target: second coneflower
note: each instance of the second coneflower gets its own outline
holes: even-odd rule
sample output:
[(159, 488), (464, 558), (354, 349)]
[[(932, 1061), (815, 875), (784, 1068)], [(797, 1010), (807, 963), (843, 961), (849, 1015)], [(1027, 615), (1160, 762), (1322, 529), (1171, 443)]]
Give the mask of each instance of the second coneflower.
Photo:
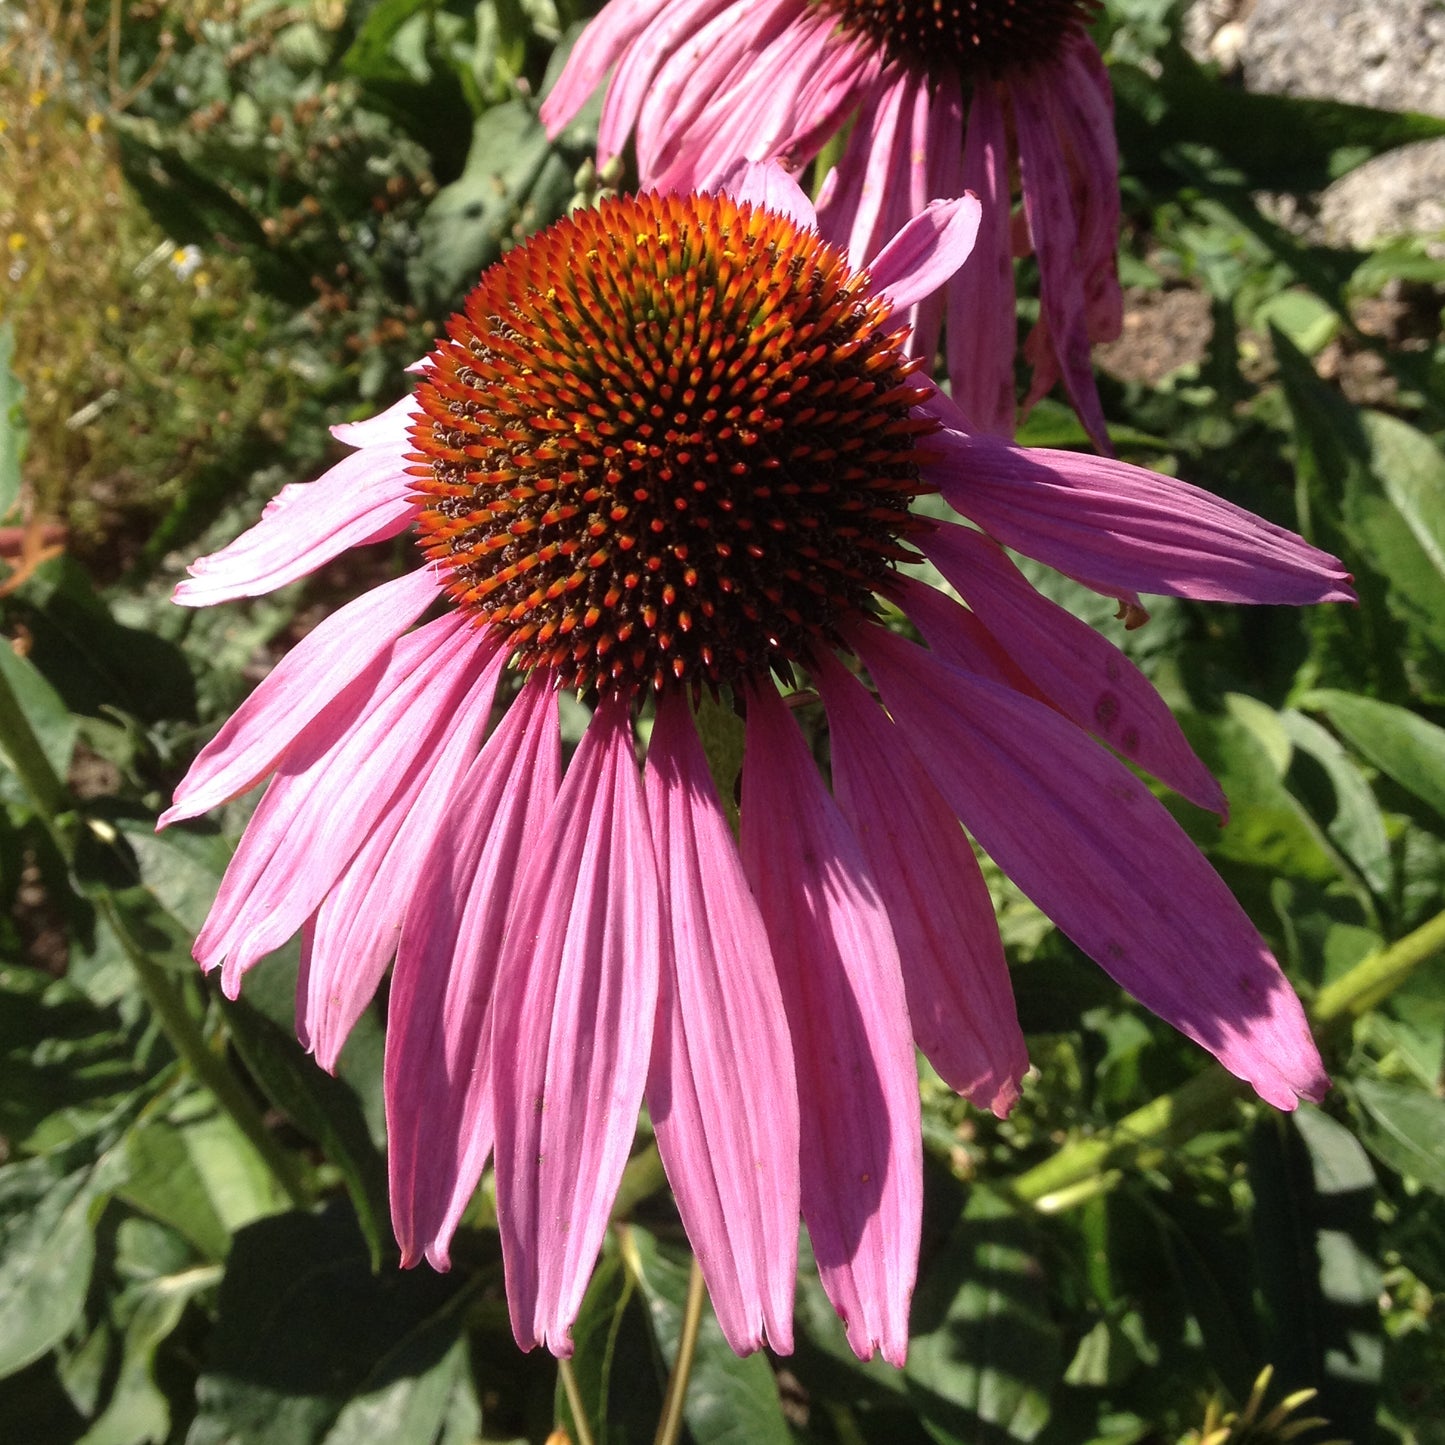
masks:
[[(984, 204), (982, 225), (972, 261), (913, 314), (915, 352), (931, 357), (946, 317), (946, 349), (953, 396), (975, 428), (1011, 437), (1015, 420), (1015, 303), (1013, 256), (1029, 249), (1038, 258), (1040, 311), (1024, 347), (1032, 370), (1031, 403), (1060, 381), (1095, 443), (1107, 451), (1107, 433), (1090, 363), (1090, 344), (1118, 336), (1122, 317), (1116, 263), (1119, 217), (1118, 166), (1109, 78), (1086, 28), (1100, 0), (611, 0), (578, 41), (541, 114), (554, 135), (579, 109), (612, 66), (598, 141), (600, 163), (621, 152), (633, 135), (641, 183), (665, 189), (688, 189), (707, 183), (739, 159), (779, 159), (796, 172), (851, 123), (835, 169), (818, 200), (821, 234), (845, 246), (853, 264), (868, 264), (892, 235), (934, 197), (974, 192)], [(1011, 202), (1021, 192), (1022, 218), (1016, 225)]]
[[(1325, 1087), (1299, 1002), (1236, 902), (1146, 786), (1101, 741), (1208, 808), (1224, 801), (1159, 697), (1120, 651), (1028, 586), (999, 541), (1129, 601), (1138, 588), (1200, 598), (1299, 603), (1349, 596), (1337, 564), (1298, 538), (1183, 484), (1110, 461), (1022, 449), (971, 434), (908, 358), (896, 317), (945, 280), (978, 223), (975, 201), (939, 202), (858, 272), (817, 236), (809, 203), (777, 168), (755, 168), (728, 194), (623, 197), (557, 222), (491, 267), (423, 366), (419, 390), (387, 413), (341, 432), (358, 449), (313, 485), (286, 489), (247, 535), (194, 567), (177, 600), (196, 606), (273, 590), (356, 545), (414, 531), (420, 565), (335, 613), (290, 652), (198, 758), (163, 822), (196, 815), (270, 777), (194, 950), (233, 995), (252, 964), (301, 931), (300, 1034), (328, 1067), (394, 956), (385, 1073), (392, 1214), (405, 1261), (446, 1265), (452, 1234), (490, 1156), (515, 1337), (564, 1354), (643, 1104), (725, 1333), (736, 1349), (788, 1348), (800, 1210), (826, 1287), (859, 1354), (903, 1360), (923, 1198), (915, 1040), (947, 1080), (982, 1106), (1007, 1110), (1027, 1062), (988, 893), (960, 819), (1019, 885), (1120, 982), (1282, 1108)], [(738, 841), (709, 771), (695, 716), (712, 695), (745, 718)], [(574, 756), (562, 767), (557, 714), (562, 690), (583, 693), (594, 712)], [(831, 789), (806, 743), (796, 709), (827, 714)], [(897, 570), (922, 552), (955, 584), (967, 606)], [(938, 491), (979, 529), (919, 516), (910, 503)], [(880, 597), (912, 619), (926, 648), (882, 625)], [(645, 768), (636, 756), (636, 723), (650, 723)]]

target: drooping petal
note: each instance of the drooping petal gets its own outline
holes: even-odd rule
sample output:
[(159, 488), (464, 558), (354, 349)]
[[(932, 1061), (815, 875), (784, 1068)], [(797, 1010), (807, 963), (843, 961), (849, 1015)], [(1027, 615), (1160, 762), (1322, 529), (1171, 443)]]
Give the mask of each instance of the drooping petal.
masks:
[(1029, 1065), (991, 899), (968, 839), (897, 730), (863, 688), (837, 661), (827, 656), (813, 670), (829, 715), (834, 794), (874, 873), (897, 940), (914, 1039), (944, 1080), (975, 1103), (1004, 1116), (1018, 1097), (1018, 1082)]
[(916, 1271), (921, 1217), (921, 1140), (917, 1077), (898, 953), (883, 901), (857, 840), (824, 786), (802, 737), (781, 700), (769, 686), (749, 690), (741, 821), (742, 861), (767, 927), (792, 1034), (801, 1113), (801, 1204), (826, 1292), (844, 1323), (851, 1348), (864, 1360), (879, 1348), (887, 1361), (901, 1365), (906, 1354), (908, 1306)]
[(390, 647), (442, 592), (433, 568), (427, 566), (379, 586), (327, 617), (283, 658), (201, 752), (175, 791), (173, 805), (160, 816), (158, 827), (198, 815), (248, 791), (268, 773), (305, 728), (324, 711), (334, 709), (338, 717), (363, 703)]
[(1328, 1083), (1297, 997), (1238, 903), (1156, 798), (1125, 767), (1057, 713), (1042, 705), (954, 669), (879, 627), (863, 624), (850, 633), (894, 718), (950, 806), (1001, 868), (1073, 941), (1146, 1006), (1214, 1054), (1225, 1068), (1251, 1083), (1263, 1099), (1282, 1109), (1322, 1096)]
[(1040, 67), (1008, 77), (1017, 139), (1024, 209), (1040, 273), (1040, 321), (1028, 355), (1035, 368), (1035, 394), (1051, 384), (1054, 373), (1060, 374), (1070, 399), (1095, 444), (1105, 451), (1110, 451), (1107, 430), (1092, 371), (1083, 279), (1080, 273), (1079, 227), (1065, 154), (1060, 143), (1052, 90), (1057, 81), (1053, 69)]
[(385, 1075), (391, 1216), (405, 1266), (415, 1265), (424, 1255), (437, 1269), (448, 1269), (451, 1239), (481, 1175), (494, 1138), (488, 1017), (503, 940), (520, 869), (534, 856), (545, 818), (555, 802), (561, 776), (556, 694), (547, 678), (536, 677), (525, 686), (458, 785), (462, 804), (446, 814), (404, 917), (389, 1001)]
[(919, 303), (943, 286), (969, 257), (979, 225), (981, 208), (976, 197), (968, 196), (951, 200), (933, 200), (881, 249), (870, 268), (874, 291), (884, 293), (899, 311)]
[(976, 531), (944, 523), (915, 540), (1048, 700), (1078, 726), (1090, 731), (1198, 805), (1225, 816), (1227, 806), (1221, 787), (1192, 750), (1172, 713), (1149, 681), (1121, 651), (1082, 620), (1040, 595), (994, 542)]
[(298, 1036), (324, 1069), (332, 1072), (348, 1033), (373, 995), (397, 948), (403, 915), (416, 888), (435, 839), (453, 808), (461, 805), (456, 784), (472, 760), (487, 723), (507, 652), (493, 645), (488, 660), (465, 695), (446, 714), (446, 728), (433, 749), (419, 748), (405, 787), (342, 872), (305, 931), (297, 994)]
[(811, 202), (796, 181), (776, 162), (740, 161), (726, 172), (718, 184), (718, 189), (729, 194), (739, 203), (746, 203), (788, 216), (798, 225), (807, 229), (816, 229), (816, 216)]
[(980, 77), (971, 95), (963, 157), (962, 186), (979, 197), (983, 211), (972, 257), (949, 284), (947, 307), (948, 372), (954, 400), (975, 428), (1012, 438), (1016, 412), (1013, 358), (1016, 348), (1015, 290), (1011, 235), (1010, 161), (1004, 115), (995, 82)]
[(323, 716), (304, 730), (284, 759), (251, 820), (225, 874), (216, 901), (195, 943), (194, 956), (206, 970), (223, 965), (222, 988), (234, 998), (246, 969), (300, 930), (374, 828), (399, 826), (399, 801), (422, 758), (446, 729), (448, 716), (491, 655), (484, 636), (480, 639), (466, 618), (453, 613), (398, 640), (365, 708), (339, 723)]
[(660, 944), (656, 871), (626, 701), (602, 701), (570, 765), (554, 808), (521, 881), (500, 966), (493, 1032), (497, 1199), (512, 1328), (523, 1350), (543, 1342), (556, 1355), (571, 1353), (570, 1331), (605, 1231), (608, 1215), (634, 1133), (647, 1073), (656, 1007)]
[(938, 589), (911, 578), (899, 578), (895, 583), (898, 604), (918, 629), (931, 649), (947, 662), (1015, 691), (1045, 700), (1014, 659), (973, 613)]
[(928, 438), (942, 458), (925, 469), (954, 510), (971, 519), (1001, 543), (1108, 594), (1119, 588), (1202, 600), (1299, 605), (1355, 599), (1340, 561), (1310, 545), (1297, 535), (1187, 483), (1108, 458), (1041, 448), (1020, 449), (993, 438), (945, 430)]
[(657, 1023), (646, 1097), (662, 1159), (725, 1337), (737, 1353), (748, 1353), (767, 1341), (776, 1352), (791, 1353), (799, 1209), (799, 1116), (791, 1043), (768, 939), (685, 701), (679, 694), (662, 699), (649, 743), (646, 794), (661, 884), (663, 927), (672, 947), (664, 950)]
[(347, 456), (314, 482), (288, 485), (267, 504), (260, 521), (225, 548), (189, 564), (190, 578), (178, 584), (172, 600), (186, 606), (204, 606), (267, 593), (310, 574), (348, 549), (396, 536), (408, 527), (419, 509), (409, 496), (404, 443), (372, 446)]

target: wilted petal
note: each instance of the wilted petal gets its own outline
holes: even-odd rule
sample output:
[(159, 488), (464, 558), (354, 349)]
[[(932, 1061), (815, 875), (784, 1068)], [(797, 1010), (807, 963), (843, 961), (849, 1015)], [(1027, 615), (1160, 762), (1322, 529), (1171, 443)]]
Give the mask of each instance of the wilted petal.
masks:
[(725, 1337), (734, 1350), (745, 1354), (766, 1342), (783, 1354), (792, 1350), (792, 1307), (799, 1220), (799, 1106), (790, 1039), (766, 930), (746, 879), (685, 700), (671, 695), (661, 701), (649, 745), (646, 792), (661, 885), (663, 927), (672, 948), (664, 950), (657, 1023), (646, 1098), (664, 1165)]
[(488, 1014), (519, 869), (532, 859), (561, 780), (556, 693), (544, 675), (529, 681), (458, 784), (459, 805), (447, 813), (404, 917), (389, 1001), (385, 1075), (390, 1193), (393, 1223), (405, 1265), (415, 1265), (423, 1255), (438, 1269), (448, 1269), (450, 1240), (479, 1180), (493, 1141)]
[(897, 942), (914, 1039), (945, 1081), (976, 1104), (1004, 1116), (1015, 1101), (1028, 1061), (990, 895), (966, 835), (892, 723), (863, 688), (840, 664), (828, 657), (813, 669), (829, 715), (833, 787), (839, 806), (851, 824), (878, 883)]
[(659, 936), (657, 879), (626, 701), (602, 701), (570, 765), (554, 809), (522, 878), (502, 957), (493, 1029), (497, 1197), (512, 1330), (522, 1349), (542, 1342), (557, 1355), (571, 1353), (570, 1330), (596, 1257), (634, 1133), (647, 1073), (657, 998)]
[(1124, 766), (1051, 709), (938, 662), (925, 651), (871, 624), (850, 634), (896, 720), (948, 803), (1001, 868), (1071, 939), (1146, 1006), (1200, 1044), (1277, 1108), (1293, 1109), (1299, 1097), (1318, 1099), (1328, 1085), (1298, 999), (1233, 896), (1159, 802)]
[(825, 1290), (844, 1322), (850, 1346), (865, 1360), (877, 1349), (893, 1364), (903, 1364), (908, 1338), (908, 1307), (916, 1271), (921, 1215), (921, 1140), (917, 1076), (898, 952), (881, 896), (856, 839), (825, 787), (796, 726), (771, 686), (749, 689), (741, 823), (742, 861), (767, 926), (792, 1035), (801, 1111), (802, 1206)]
[(1342, 564), (1293, 533), (1187, 483), (1109, 458), (1041, 448), (1022, 449), (989, 437), (946, 430), (928, 438), (943, 456), (925, 469), (950, 505), (1002, 543), (1110, 595), (1118, 588), (1204, 600), (1298, 605), (1355, 599)]

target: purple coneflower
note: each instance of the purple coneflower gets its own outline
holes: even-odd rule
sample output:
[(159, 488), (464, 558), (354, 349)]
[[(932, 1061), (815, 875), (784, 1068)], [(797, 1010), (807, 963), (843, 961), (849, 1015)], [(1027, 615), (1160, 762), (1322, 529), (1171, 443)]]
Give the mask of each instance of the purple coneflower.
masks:
[[(299, 578), (349, 547), (414, 530), (426, 562), (330, 616), (289, 653), (197, 759), (163, 822), (194, 816), (270, 777), (195, 950), (233, 996), (249, 967), (300, 930), (299, 1033), (328, 1068), (394, 955), (385, 1075), (393, 1217), (404, 1260), (446, 1266), (451, 1235), (491, 1156), (515, 1337), (564, 1353), (643, 1105), (729, 1343), (789, 1350), (799, 1211), (854, 1350), (902, 1361), (919, 1234), (921, 1163), (914, 1041), (957, 1090), (1002, 1114), (1027, 1064), (989, 896), (960, 819), (1027, 894), (1128, 989), (1284, 1109), (1326, 1087), (1298, 1000), (1238, 904), (1121, 755), (1209, 809), (1224, 801), (1155, 691), (1117, 648), (1033, 590), (1000, 541), (1132, 602), (1136, 592), (1297, 604), (1350, 596), (1338, 564), (1297, 537), (1184, 484), (1109, 460), (1019, 448), (968, 432), (909, 358), (895, 316), (937, 287), (967, 249), (977, 202), (936, 202), (859, 273), (817, 235), (808, 201), (777, 167), (744, 167), (733, 194), (638, 195), (560, 220), (491, 267), (425, 363), (416, 395), (337, 435), (358, 449), (312, 485), (285, 489), (248, 534), (194, 567), (176, 597), (190, 606), (255, 595)], [(738, 841), (710, 772), (695, 719), (715, 698), (746, 716)], [(582, 692), (595, 707), (575, 755), (562, 766), (557, 708), (562, 690)], [(830, 730), (830, 789), (795, 717), (821, 703)], [(897, 570), (921, 554), (933, 560), (968, 605)], [(934, 491), (977, 527), (923, 518), (909, 504)], [(902, 610), (928, 646), (883, 626), (879, 598)], [(638, 720), (651, 721), (645, 767), (636, 764)]]
[[(797, 171), (852, 122), (839, 159), (817, 202), (820, 231), (863, 265), (933, 197), (974, 192), (985, 206), (974, 260), (912, 316), (916, 353), (932, 358), (945, 310), (948, 368), (955, 400), (976, 429), (1011, 437), (1014, 425), (1015, 302), (1012, 257), (1032, 249), (1040, 270), (1040, 313), (1024, 348), (1033, 370), (1030, 405), (1060, 380), (1095, 444), (1108, 451), (1107, 433), (1090, 364), (1090, 345), (1119, 335), (1122, 307), (1116, 272), (1119, 196), (1112, 93), (1099, 53), (1085, 30), (1100, 0), (650, 0), (611, 0), (579, 40), (541, 112), (553, 135), (574, 116), (613, 65), (598, 141), (599, 164), (620, 153), (633, 133), (641, 185), (667, 190), (700, 188), (740, 157), (779, 160)], [(1010, 201), (1021, 190), (1024, 216), (1015, 226)]]

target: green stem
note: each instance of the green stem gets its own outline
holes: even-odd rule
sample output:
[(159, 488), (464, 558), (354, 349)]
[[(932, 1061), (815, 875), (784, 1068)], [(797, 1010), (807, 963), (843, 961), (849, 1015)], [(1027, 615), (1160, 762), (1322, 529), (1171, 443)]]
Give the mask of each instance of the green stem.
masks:
[[(0, 667), (0, 747), (27, 792), (36, 813), (68, 858), (69, 854), (57, 829), (57, 819), (69, 809), (69, 799), (64, 783), (47, 758), (31, 725), (16, 697), (4, 670)], [(0, 640), (0, 646), (9, 645)]]
[(652, 1141), (629, 1160), (626, 1166), (615, 1198), (610, 1217), (614, 1220), (626, 1219), (638, 1203), (660, 1192), (666, 1185), (667, 1181), (656, 1143)]
[(1346, 1020), (1356, 1018), (1379, 1004), (1400, 986), (1419, 966), (1445, 951), (1445, 911), (1396, 942), (1367, 957), (1343, 976), (1321, 990), (1311, 1011), (1314, 1022), (1323, 1029)]
[(706, 1293), (702, 1272), (695, 1257), (691, 1267), (677, 1354), (667, 1388), (662, 1414), (653, 1445), (676, 1445), (681, 1433), (685, 1401), (695, 1356)]
[[(1150, 1101), (1108, 1129), (1065, 1145), (1058, 1153), (1016, 1178), (1011, 1189), (1015, 1197), (1046, 1212), (1063, 1210), (1112, 1187), (1120, 1176), (1107, 1176), (1106, 1167), (1146, 1146), (1161, 1147), (1185, 1139), (1224, 1120), (1246, 1086), (1223, 1070), (1213, 1066), (1172, 1093)], [(1356, 1018), (1382, 1002), (1422, 965), (1445, 951), (1445, 915), (1445, 911), (1398, 941), (1364, 959), (1343, 976), (1321, 990), (1310, 1013), (1315, 1027), (1323, 1032)]]
[(281, 1146), (266, 1125), (263, 1116), (232, 1071), (209, 1046), (175, 979), (148, 956), (130, 935), (112, 898), (104, 892), (96, 899), (135, 972), (141, 991), (176, 1053), (202, 1085), (208, 1089), (255, 1150), (294, 1207), (307, 1208), (311, 1201), (294, 1157)]
[(570, 1360), (559, 1357), (558, 1368), (572, 1417), (578, 1445), (595, 1445), (590, 1429), (581, 1395)]

